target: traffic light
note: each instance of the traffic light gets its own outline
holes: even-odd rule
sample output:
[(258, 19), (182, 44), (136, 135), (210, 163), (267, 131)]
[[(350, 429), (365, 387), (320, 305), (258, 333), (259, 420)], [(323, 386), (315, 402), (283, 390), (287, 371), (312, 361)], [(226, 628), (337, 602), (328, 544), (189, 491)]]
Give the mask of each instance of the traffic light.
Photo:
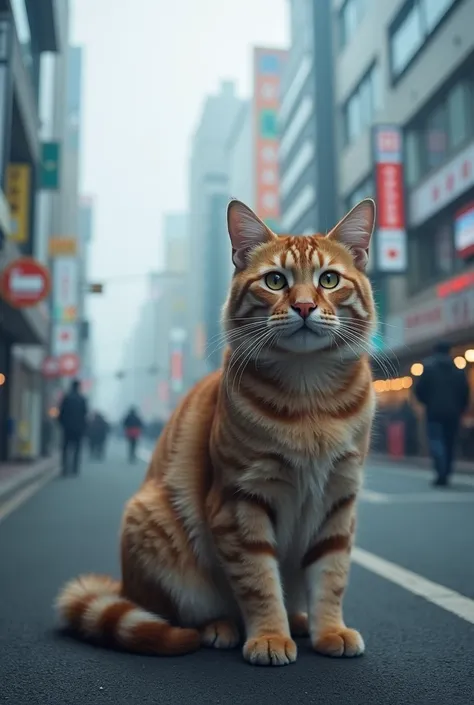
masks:
[(89, 293), (96, 294), (102, 294), (104, 289), (104, 285), (101, 283), (90, 283), (88, 287), (88, 289)]

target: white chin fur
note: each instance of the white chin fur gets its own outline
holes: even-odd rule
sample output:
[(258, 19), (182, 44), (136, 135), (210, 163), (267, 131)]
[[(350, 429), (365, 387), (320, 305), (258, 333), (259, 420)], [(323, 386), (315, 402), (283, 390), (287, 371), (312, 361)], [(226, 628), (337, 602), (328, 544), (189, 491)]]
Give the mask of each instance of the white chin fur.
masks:
[(324, 335), (316, 334), (306, 328), (302, 329), (287, 337), (281, 337), (278, 341), (278, 347), (289, 352), (297, 353), (301, 352), (302, 353), (313, 352), (327, 348), (331, 342), (331, 337), (328, 335)]

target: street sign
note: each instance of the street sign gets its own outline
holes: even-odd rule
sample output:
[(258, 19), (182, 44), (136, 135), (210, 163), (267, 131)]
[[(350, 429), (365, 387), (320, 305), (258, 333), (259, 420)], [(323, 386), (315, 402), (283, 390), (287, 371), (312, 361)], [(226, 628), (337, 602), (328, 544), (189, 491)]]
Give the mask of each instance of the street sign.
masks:
[(57, 190), (59, 187), (60, 151), (60, 144), (57, 142), (46, 142), (42, 144), (42, 149), (40, 170), (39, 187), (46, 190)]
[(48, 246), (48, 252), (50, 257), (59, 257), (63, 256), (68, 257), (75, 257), (77, 254), (77, 239), (74, 237), (60, 237), (56, 236), (49, 239)]
[(0, 294), (5, 301), (15, 308), (24, 308), (34, 306), (47, 297), (50, 293), (51, 283), (49, 272), (43, 265), (34, 259), (29, 257), (24, 257), (13, 261), (4, 269), (0, 277)]
[(101, 283), (90, 283), (88, 286), (88, 292), (90, 293), (97, 294), (101, 294), (103, 293), (104, 285)]
[(80, 360), (77, 354), (66, 354), (59, 357), (59, 364), (60, 376), (65, 377), (74, 377), (78, 374), (80, 366)]
[(55, 378), (59, 376), (59, 361), (57, 357), (47, 356), (43, 361), (42, 366), (42, 370), (43, 376), (50, 379)]

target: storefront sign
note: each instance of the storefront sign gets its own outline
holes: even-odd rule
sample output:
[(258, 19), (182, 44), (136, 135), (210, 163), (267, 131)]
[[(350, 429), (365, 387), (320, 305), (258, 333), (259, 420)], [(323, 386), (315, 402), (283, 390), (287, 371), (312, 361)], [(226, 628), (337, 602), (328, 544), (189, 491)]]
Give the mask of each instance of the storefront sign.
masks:
[(10, 208), (11, 216), (10, 239), (19, 244), (24, 244), (28, 242), (29, 238), (30, 193), (31, 167), (26, 164), (9, 164), (7, 168), (6, 177), (6, 195)]
[(378, 206), (378, 218), (375, 247), (376, 251), (376, 268), (379, 272), (388, 273), (404, 273), (407, 267), (406, 238), (404, 204), (403, 163), (403, 156), (402, 133), (398, 127), (390, 125), (376, 125), (373, 129), (373, 148), (375, 171), (376, 199)]
[(255, 186), (256, 190), (255, 199), (257, 213), (267, 224), (273, 230), (278, 230), (280, 214), (279, 176), (277, 159), (268, 159), (269, 155), (277, 154), (279, 145), (278, 116), (281, 92), (280, 87), (281, 79), (288, 52), (280, 50), (261, 48), (254, 48), (254, 90), (253, 95), (255, 160)]
[(474, 186), (474, 142), (459, 154), (445, 166), (440, 169), (431, 177), (424, 181), (422, 185), (413, 191), (410, 197), (409, 212), (409, 226), (416, 226), (424, 222), (448, 205), (453, 202), (470, 188)]
[(438, 298), (446, 298), (446, 297), (464, 290), (468, 288), (474, 287), (474, 272), (471, 271), (451, 279), (438, 285), (436, 290)]
[(455, 246), (457, 254), (462, 258), (468, 258), (474, 256), (474, 202), (471, 203), (456, 213), (454, 225), (455, 237)]
[(62, 322), (71, 322), (75, 321), (77, 317), (77, 313), (79, 289), (78, 263), (75, 257), (57, 257), (53, 264), (53, 317), (55, 321)]
[(35, 306), (49, 295), (51, 285), (49, 272), (43, 265), (34, 259), (29, 257), (25, 257), (13, 261), (2, 271), (0, 278), (0, 294), (2, 298), (14, 308), (23, 308)]
[(59, 361), (56, 357), (48, 356), (43, 360), (42, 369), (43, 376), (49, 379), (57, 378), (59, 374)]
[(52, 344), (52, 354), (58, 357), (65, 354), (76, 353), (78, 346), (78, 332), (76, 323), (55, 323), (53, 327)]
[(448, 295), (444, 298), (428, 302), (415, 307), (405, 315), (390, 316), (388, 319), (389, 325), (386, 332), (388, 345), (394, 350), (398, 350), (409, 345), (430, 341), (434, 342), (451, 333), (469, 328), (474, 325), (474, 288), (470, 288)]

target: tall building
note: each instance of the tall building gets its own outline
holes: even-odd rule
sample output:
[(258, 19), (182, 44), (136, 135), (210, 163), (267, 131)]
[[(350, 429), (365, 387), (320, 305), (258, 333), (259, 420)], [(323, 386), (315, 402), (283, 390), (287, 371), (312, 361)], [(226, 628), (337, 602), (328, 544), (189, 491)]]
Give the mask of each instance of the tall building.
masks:
[[(38, 127), (43, 116), (45, 67), (46, 54), (52, 54), (51, 61), (60, 63), (67, 49), (68, 29), (68, 1), (40, 0), (36, 2), (21, 3), (17, 2), (2, 3), (0, 16), (0, 272), (22, 255), (32, 256), (44, 264), (47, 258), (47, 244), (40, 223), (40, 208), (36, 196), (39, 189), (48, 188), (43, 171), (43, 135)], [(42, 351), (49, 342), (49, 311), (44, 302), (32, 307), (19, 308), (0, 298), (0, 461), (9, 458), (31, 458), (39, 455), (42, 418), (42, 380), (41, 369)], [(51, 176), (57, 170), (53, 161)]]
[(334, 225), (337, 213), (336, 190), (336, 174), (333, 83), (332, 60), (332, 13), (331, 0), (290, 0), (291, 32), (291, 44), (284, 74), (279, 119), (280, 142), (279, 151), (280, 173), (280, 194), (282, 206), (281, 228), (284, 232), (299, 233), (312, 233), (326, 230)]
[(229, 193), (228, 140), (243, 102), (235, 95), (235, 88), (233, 82), (223, 82), (218, 93), (206, 98), (200, 120), (192, 140), (190, 167), (190, 185), (189, 212), (190, 252), (193, 271), (193, 282), (188, 288), (187, 312), (190, 335), (190, 373), (192, 380), (196, 380), (211, 369), (213, 365), (207, 358), (206, 350), (220, 320), (220, 313), (227, 289), (228, 268), (225, 275), (219, 276), (224, 260), (224, 249), (228, 253), (228, 245), (225, 230), (225, 210)]
[[(470, 29), (474, 15), (474, 0), (443, 0), (436, 2), (417, 0), (379, 0), (375, 1), (349, 0), (343, 3), (334, 0), (333, 7), (337, 24), (338, 44), (335, 51), (336, 103), (337, 118), (342, 127), (339, 148), (339, 197), (341, 208), (346, 208), (363, 196), (376, 195), (378, 202), (378, 229), (375, 236), (372, 276), (384, 293), (383, 313), (388, 323), (385, 333), (386, 349), (396, 354), (403, 373), (409, 372), (413, 363), (420, 360), (440, 337), (448, 336), (460, 354), (474, 347), (474, 269), (472, 263), (474, 204), (474, 38)], [(380, 151), (385, 152), (376, 165), (373, 159)]]

